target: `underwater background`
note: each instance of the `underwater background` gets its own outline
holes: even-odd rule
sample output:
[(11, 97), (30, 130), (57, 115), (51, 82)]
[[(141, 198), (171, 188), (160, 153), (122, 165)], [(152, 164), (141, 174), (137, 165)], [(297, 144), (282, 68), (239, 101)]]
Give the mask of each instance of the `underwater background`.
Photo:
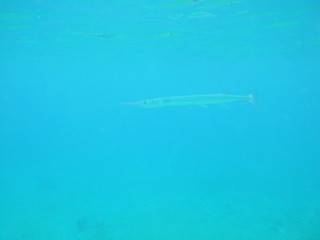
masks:
[[(207, 0), (63, 0), (0, 0), (0, 240), (265, 240), (320, 240), (320, 87), (320, 2), (316, 0), (299, 1)], [(167, 107), (150, 109), (118, 104), (159, 97), (217, 93), (243, 95), (254, 94), (255, 104), (243, 101), (220, 105)]]

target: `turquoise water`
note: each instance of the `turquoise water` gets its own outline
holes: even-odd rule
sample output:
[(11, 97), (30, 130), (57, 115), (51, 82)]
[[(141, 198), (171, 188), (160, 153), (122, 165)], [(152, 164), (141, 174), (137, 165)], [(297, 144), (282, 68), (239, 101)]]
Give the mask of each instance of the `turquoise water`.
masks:
[[(210, 0), (154, 0), (107, 0), (31, 1), (1, 0), (0, 6), (0, 240), (308, 240), (320, 240), (320, 111), (319, 107), (320, 47), (320, 5), (318, 0), (296, 1)], [(204, 106), (181, 106), (150, 109), (118, 104), (160, 97), (216, 93), (243, 95), (254, 94), (255, 104), (244, 101)]]

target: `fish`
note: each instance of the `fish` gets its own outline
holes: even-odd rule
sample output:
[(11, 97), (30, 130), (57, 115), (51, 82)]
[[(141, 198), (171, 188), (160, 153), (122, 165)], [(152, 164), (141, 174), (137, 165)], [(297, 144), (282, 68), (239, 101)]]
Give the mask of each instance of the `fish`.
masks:
[(120, 104), (122, 104), (146, 108), (156, 108), (174, 106), (190, 106), (194, 105), (203, 106), (210, 104), (221, 104), (239, 101), (247, 101), (254, 104), (254, 98), (253, 94), (245, 95), (240, 95), (218, 94), (204, 94), (202, 95), (188, 95), (182, 96), (162, 97), (143, 100), (132, 102), (125, 102)]

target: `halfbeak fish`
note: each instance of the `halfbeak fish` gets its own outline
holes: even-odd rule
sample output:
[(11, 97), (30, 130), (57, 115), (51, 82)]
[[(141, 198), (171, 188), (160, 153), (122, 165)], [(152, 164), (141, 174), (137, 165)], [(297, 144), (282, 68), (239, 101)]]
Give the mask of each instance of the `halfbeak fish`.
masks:
[(179, 106), (200, 105), (217, 104), (221, 104), (238, 101), (249, 101), (250, 103), (254, 103), (254, 99), (253, 94), (245, 95), (239, 95), (217, 94), (206, 94), (204, 95), (192, 95), (180, 96), (164, 97), (148, 99), (134, 102), (120, 103), (122, 104), (140, 107), (149, 108), (155, 108), (171, 106)]

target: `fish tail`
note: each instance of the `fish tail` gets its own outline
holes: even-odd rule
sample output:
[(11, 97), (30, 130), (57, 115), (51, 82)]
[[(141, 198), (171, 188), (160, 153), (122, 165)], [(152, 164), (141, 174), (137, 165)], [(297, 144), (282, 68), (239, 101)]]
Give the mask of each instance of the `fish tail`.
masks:
[(248, 96), (248, 100), (251, 104), (255, 104), (255, 99), (254, 94), (249, 94)]
[(256, 93), (252, 93), (248, 95), (248, 101), (257, 108), (260, 109), (261, 109), (259, 105), (257, 104), (256, 99)]

